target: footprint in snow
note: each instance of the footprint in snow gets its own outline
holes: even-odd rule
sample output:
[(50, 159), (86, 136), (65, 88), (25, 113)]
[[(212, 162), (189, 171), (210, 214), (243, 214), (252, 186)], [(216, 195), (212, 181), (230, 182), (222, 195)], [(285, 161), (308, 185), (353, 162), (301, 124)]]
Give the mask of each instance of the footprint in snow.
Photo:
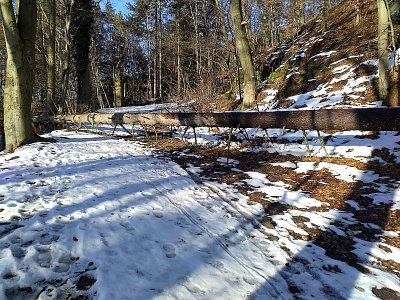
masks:
[(154, 211), (153, 210), (153, 215), (158, 218), (162, 218), (164, 216), (162, 212), (158, 210)]
[(176, 250), (174, 245), (170, 244), (164, 244), (162, 247), (162, 249), (167, 258), (172, 258), (176, 256)]
[(17, 246), (13, 246), (11, 247), (10, 248), (11, 252), (14, 257), (17, 258), (24, 258), (26, 254), (26, 250), (24, 250), (24, 249)]
[(194, 227), (190, 229), (189, 230), (190, 234), (193, 235), (198, 236), (203, 235), (203, 231), (199, 228), (198, 227)]
[(175, 224), (182, 228), (186, 228), (190, 226), (191, 225), (186, 218), (180, 217), (178, 217), (175, 222)]
[(186, 281), (183, 284), (189, 292), (196, 294), (204, 294), (205, 292), (205, 290), (200, 287), (200, 286), (196, 284), (191, 280), (190, 279)]
[(111, 244), (108, 237), (103, 233), (100, 233), (100, 237), (102, 242), (105, 246), (110, 247), (110, 243)]
[(129, 233), (133, 235), (135, 234), (135, 230), (136, 230), (134, 226), (130, 223), (128, 221), (124, 221), (119, 224), (126, 229)]
[(46, 233), (46, 234), (41, 235), (39, 243), (42, 245), (49, 245), (53, 242), (54, 242), (58, 241), (59, 237), (59, 235), (50, 235)]
[(10, 288), (5, 289), (5, 293), (6, 299), (20, 300), (31, 299), (36, 299), (37, 293), (37, 291), (36, 291), (30, 287), (19, 286), (15, 286)]
[(50, 253), (51, 252), (41, 252), (43, 253), (39, 253), (37, 259), (37, 263), (38, 263), (40, 267), (46, 268), (50, 268), (51, 266), (52, 257)]
[(227, 271), (223, 262), (216, 260), (210, 260), (206, 262), (209, 264), (220, 271), (225, 272)]
[(35, 247), (36, 251), (39, 253), (45, 253), (50, 251), (50, 246), (46, 245), (39, 245)]
[(61, 264), (63, 263), (56, 265), (53, 270), (54, 270), (54, 272), (58, 273), (62, 273), (66, 272), (70, 269), (70, 265), (68, 264)]
[(255, 285), (260, 283), (259, 280), (258, 280), (253, 276), (245, 276), (244, 275), (243, 280), (250, 285)]
[(2, 279), (7, 280), (18, 280), (19, 278), (18, 274), (10, 272), (11, 273), (7, 273), (2, 276)]
[(71, 254), (72, 253), (66, 252), (62, 254), (58, 260), (59, 263), (66, 264), (71, 264), (73, 263), (75, 259)]
[(59, 224), (55, 224), (53, 227), (53, 228), (55, 231), (59, 231), (65, 227), (65, 225), (58, 223)]
[(13, 244), (21, 243), (23, 240), (18, 236), (13, 236), (9, 238), (10, 242)]

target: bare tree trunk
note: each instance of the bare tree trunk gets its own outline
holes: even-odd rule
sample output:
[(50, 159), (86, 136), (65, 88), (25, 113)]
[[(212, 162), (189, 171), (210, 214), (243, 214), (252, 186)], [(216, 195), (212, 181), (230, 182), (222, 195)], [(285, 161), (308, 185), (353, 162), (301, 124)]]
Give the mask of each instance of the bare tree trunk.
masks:
[(147, 99), (151, 99), (154, 98), (151, 81), (151, 47), (151, 42), (149, 21), (149, 17), (147, 13), (146, 18), (146, 28), (147, 56)]
[(378, 10), (378, 49), (379, 69), (378, 90), (379, 98), (384, 101), (385, 105), (387, 103), (389, 91), (389, 73), (388, 58), (389, 54), (388, 50), (389, 44), (389, 14), (388, 10), (386, 6), (385, 0), (377, 0)]
[(61, 66), (62, 64), (62, 101), (60, 104), (62, 110), (67, 110), (70, 114), (72, 111), (71, 105), (68, 105), (67, 100), (67, 93), (69, 88), (70, 72), (71, 50), (71, 30), (72, 12), (74, 8), (75, 2), (76, 1), (72, 0), (71, 3), (65, 3), (65, 35), (64, 48), (63, 52)]
[(332, 109), (310, 110), (281, 111), (265, 112), (245, 112), (241, 111), (214, 113), (145, 113), (89, 114), (61, 116), (55, 118), (55, 121), (61, 122), (66, 121), (78, 123), (89, 122), (87, 123), (124, 124), (161, 125), (169, 125), (203, 127), (257, 128), (267, 129), (276, 128), (322, 130), (337, 130), (341, 131), (354, 130), (383, 131), (396, 131), (400, 130), (400, 108), (362, 108), (360, 109)]
[(327, 21), (328, 13), (328, 0), (323, 0), (322, 7), (323, 26), (323, 31), (326, 31), (327, 30), (327, 26), (328, 20)]
[(191, 13), (194, 27), (195, 33), (195, 52), (196, 70), (196, 74), (199, 74), (200, 72), (200, 62), (199, 37), (199, 33), (198, 24), (199, 26), (198, 17), (198, 5), (197, 1), (198, 0), (194, 1), (194, 10), (193, 10), (191, 5)]
[(153, 101), (157, 99), (158, 81), (158, 67), (157, 69), (158, 61), (158, 36), (157, 32), (158, 24), (158, 8), (157, 4), (155, 8), (154, 21), (154, 31), (155, 29), (154, 38), (154, 44), (153, 63), (153, 93), (154, 97)]
[(218, 11), (219, 22), (221, 26), (222, 34), (223, 34), (225, 43), (229, 40), (228, 37), (227, 31), (225, 23), (224, 15), (221, 7), (220, 6), (219, 0), (215, 0), (215, 4)]
[(17, 1), (16, 10), (16, 14), (11, 0), (0, 0), (0, 9), (5, 37), (7, 53), (6, 81), (4, 99), (4, 128), (6, 144), (6, 151), (12, 152), (18, 147), (26, 143), (33, 142), (37, 136), (33, 133), (31, 106), (33, 90), (35, 59), (35, 42), (37, 15), (36, 0), (21, 0)]
[(153, 91), (154, 101), (157, 97), (157, 86), (158, 88), (157, 81), (158, 77), (157, 76), (157, 53), (156, 49), (154, 49), (153, 58)]
[(300, 0), (298, 1), (299, 7), (298, 6), (299, 21), (299, 27), (300, 29), (302, 25), (303, 26), (306, 20), (305, 19), (305, 2), (304, 0)]
[[(90, 100), (91, 96), (91, 80), (90, 65), (90, 61), (86, 66), (85, 71), (78, 76), (78, 92), (77, 96), (78, 96), (77, 102), (79, 105), (83, 105), (85, 106), (89, 105)], [(87, 107), (84, 108), (87, 109)]]
[(118, 66), (117, 67), (115, 70), (114, 78), (115, 92), (114, 106), (117, 107), (122, 107), (123, 105), (123, 93), (122, 91), (123, 89), (121, 81), (121, 75)]
[(225, 61), (226, 67), (229, 71), (231, 68), (231, 64), (233, 60), (233, 54), (232, 56), (234, 46), (230, 42), (228, 35), (228, 33), (225, 22), (224, 13), (220, 5), (219, 0), (215, 0), (215, 5), (217, 9), (218, 14), (219, 24), (221, 26), (222, 34), (223, 36), (226, 49), (226, 54)]
[(399, 58), (397, 54), (396, 44), (395, 37), (396, 39), (395, 33), (392, 16), (397, 12), (399, 12), (400, 8), (400, 2), (398, 1), (390, 2), (390, 3), (386, 0), (385, 2), (388, 12), (389, 25), (390, 29), (390, 34), (392, 42), (393, 58), (393, 63), (391, 69), (389, 73), (389, 92), (387, 104), (389, 107), (393, 107), (400, 106), (400, 66), (396, 62)]
[(247, 39), (245, 26), (243, 24), (241, 0), (231, 0), (230, 10), (235, 38), (235, 42), (237, 51), (243, 71), (244, 79), (244, 100), (243, 102), (244, 106), (250, 107), (256, 103), (256, 81), (254, 67), (250, 48), (248, 39)]
[(386, 104), (390, 107), (395, 107), (400, 106), (400, 68), (398, 65), (394, 65), (392, 69), (390, 71), (390, 90), (388, 98), (388, 103)]
[(177, 23), (177, 95), (180, 96), (182, 91), (181, 84), (182, 80), (181, 61), (181, 57), (180, 38), (180, 32), (179, 23)]
[(159, 95), (160, 99), (163, 95), (162, 90), (162, 11), (161, 2), (162, 1), (158, 0), (158, 30), (157, 28), (158, 34), (158, 82), (159, 88), (158, 86), (159, 91)]
[(48, 0), (49, 20), (49, 38), (47, 48), (47, 61), (48, 65), (47, 84), (47, 100), (50, 110), (51, 114), (57, 114), (58, 110), (58, 104), (56, 96), (56, 67), (55, 63), (56, 59), (56, 0)]
[(361, 20), (361, 5), (360, 1), (362, 0), (357, 0), (356, 3), (356, 17), (355, 22), (357, 27), (360, 24)]

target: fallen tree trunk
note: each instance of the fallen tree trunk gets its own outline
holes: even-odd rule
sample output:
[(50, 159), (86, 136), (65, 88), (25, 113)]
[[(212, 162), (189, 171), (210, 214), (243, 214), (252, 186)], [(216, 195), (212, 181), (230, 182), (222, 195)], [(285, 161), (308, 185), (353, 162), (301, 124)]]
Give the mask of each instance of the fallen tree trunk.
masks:
[(336, 130), (340, 131), (351, 130), (384, 131), (400, 131), (400, 108), (366, 108), (364, 109), (337, 109), (315, 110), (282, 111), (262, 112), (246, 112), (242, 111), (213, 113), (126, 113), (104, 114), (97, 113), (61, 116), (54, 117), (52, 121), (59, 122), (90, 123), (95, 124), (130, 124), (153, 125), (169, 125), (199, 127), (219, 127), (242, 128), (260, 128), (264, 129), (273, 128), (301, 129), (316, 130)]

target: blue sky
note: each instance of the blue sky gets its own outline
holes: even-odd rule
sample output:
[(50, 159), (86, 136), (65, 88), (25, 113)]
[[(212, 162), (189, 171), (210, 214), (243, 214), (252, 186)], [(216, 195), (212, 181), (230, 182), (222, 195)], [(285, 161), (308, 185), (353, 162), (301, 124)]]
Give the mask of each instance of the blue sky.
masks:
[[(130, 2), (132, 3), (135, 1), (129, 0), (111, 0), (111, 2), (114, 8), (117, 12), (126, 12), (126, 3)], [(101, 6), (103, 9), (106, 2), (106, 0), (103, 0), (99, 3), (101, 3)]]

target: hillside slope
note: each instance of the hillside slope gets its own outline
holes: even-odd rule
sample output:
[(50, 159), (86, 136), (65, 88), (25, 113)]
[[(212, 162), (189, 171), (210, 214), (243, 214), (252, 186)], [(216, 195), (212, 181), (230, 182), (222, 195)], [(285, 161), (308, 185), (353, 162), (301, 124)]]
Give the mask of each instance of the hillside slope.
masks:
[[(377, 100), (377, 41), (377, 14), (376, 1), (366, 0), (361, 3), (361, 21), (357, 26), (357, 18), (356, 1), (348, 0), (335, 7), (330, 11), (325, 24), (318, 16), (304, 25), (302, 29), (297, 36), (269, 52), (262, 59), (258, 59), (258, 68), (261, 72), (262, 83), (259, 101), (266, 103), (266, 108), (316, 108), (336, 106), (354, 106), (365, 105), (374, 106), (381, 105)], [(397, 25), (394, 32), (399, 32)]]

